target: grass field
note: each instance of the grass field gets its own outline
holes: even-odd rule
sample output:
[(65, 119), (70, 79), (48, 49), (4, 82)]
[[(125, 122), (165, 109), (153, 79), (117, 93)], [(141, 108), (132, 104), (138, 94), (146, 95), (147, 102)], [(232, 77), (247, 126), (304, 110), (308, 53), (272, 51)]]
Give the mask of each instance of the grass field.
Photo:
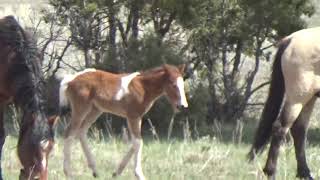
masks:
[[(266, 179), (262, 174), (262, 170), (266, 156), (266, 152), (254, 162), (250, 164), (246, 161), (245, 156), (250, 146), (245, 144), (236, 145), (231, 143), (223, 143), (213, 139), (204, 137), (194, 141), (184, 142), (186, 141), (160, 141), (152, 140), (145, 142), (143, 150), (143, 167), (145, 175), (147, 179), (154, 180), (217, 180), (237, 180)], [(119, 140), (99, 141), (95, 141), (91, 138), (90, 143), (97, 162), (99, 177), (97, 178), (102, 180), (111, 179), (111, 175), (122, 156), (128, 149), (128, 145), (123, 143)], [(16, 154), (16, 138), (9, 136), (6, 141), (5, 146), (2, 164), (4, 175), (4, 179), (17, 179), (20, 166)], [(289, 144), (282, 148), (278, 169), (278, 179), (283, 180), (290, 180), (295, 179), (296, 169), (296, 165), (293, 146)], [(50, 158), (49, 165), (49, 180), (60, 180), (65, 179), (63, 172), (63, 154), (62, 156), (63, 143), (62, 139), (58, 139), (53, 153)], [(76, 180), (81, 180), (94, 179), (91, 175), (91, 171), (88, 169), (82, 152), (79, 143), (75, 143), (73, 151), (73, 168)], [(307, 149), (307, 158), (315, 179), (320, 179), (320, 150), (319, 146), (313, 145), (309, 145)], [(130, 163), (122, 175), (115, 179), (124, 180), (128, 180), (135, 179), (132, 168), (134, 163)]]

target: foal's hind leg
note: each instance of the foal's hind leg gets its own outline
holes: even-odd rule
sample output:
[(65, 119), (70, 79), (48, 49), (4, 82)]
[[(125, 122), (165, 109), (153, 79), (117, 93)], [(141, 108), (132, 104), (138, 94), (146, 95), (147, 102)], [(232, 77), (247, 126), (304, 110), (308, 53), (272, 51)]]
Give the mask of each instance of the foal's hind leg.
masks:
[(297, 162), (297, 177), (302, 178), (312, 179), (309, 168), (308, 167), (305, 155), (305, 146), (306, 136), (311, 114), (315, 103), (316, 97), (313, 97), (304, 107), (295, 123), (293, 125), (291, 129), (291, 133), (293, 137), (294, 141), (295, 150)]
[(279, 152), (279, 149), (281, 144), (284, 140), (287, 133), (291, 127), (292, 125), (299, 115), (303, 107), (305, 101), (293, 102), (286, 101), (284, 106), (281, 112), (280, 119), (274, 123), (273, 128), (271, 144), (269, 151), (268, 156), (267, 162), (264, 169), (265, 174), (269, 176), (269, 179), (275, 179), (275, 174)]
[(101, 112), (95, 108), (92, 108), (91, 112), (89, 113), (88, 114), (83, 121), (78, 134), (82, 148), (86, 157), (89, 168), (92, 170), (94, 178), (95, 177), (97, 177), (97, 175), (96, 164), (93, 156), (88, 146), (87, 139), (87, 132), (88, 130), (91, 126), (102, 113), (103, 112)]
[[(1, 161), (2, 147), (3, 147), (5, 140), (5, 135), (4, 122), (2, 121), (4, 121), (3, 117), (4, 119), (3, 114), (4, 116), (3, 111), (3, 107), (0, 106), (0, 163)], [(2, 173), (1, 162), (0, 165), (0, 180), (4, 179), (2, 177)]]
[(65, 175), (69, 178), (72, 176), (70, 163), (71, 161), (71, 147), (74, 137), (79, 134), (78, 133), (81, 125), (84, 118), (90, 110), (90, 109), (89, 105), (81, 104), (81, 106), (72, 106), (72, 109), (70, 122), (67, 128), (66, 128), (64, 140), (64, 171)]
[(130, 132), (132, 139), (131, 141), (132, 145), (129, 151), (123, 158), (116, 171), (113, 175), (114, 176), (120, 175), (128, 163), (134, 153), (135, 155), (135, 174), (139, 180), (144, 180), (145, 178), (142, 171), (141, 162), (141, 158), (143, 142), (141, 136), (141, 119), (127, 119), (127, 121)]

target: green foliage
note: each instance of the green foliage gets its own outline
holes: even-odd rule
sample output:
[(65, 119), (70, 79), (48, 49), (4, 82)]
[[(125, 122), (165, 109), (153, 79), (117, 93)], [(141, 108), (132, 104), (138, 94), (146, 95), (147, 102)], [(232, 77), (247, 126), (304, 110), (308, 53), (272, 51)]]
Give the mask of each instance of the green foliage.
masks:
[[(193, 27), (189, 41), (191, 49), (202, 64), (201, 71), (206, 71), (210, 96), (208, 104), (211, 104), (209, 111), (211, 115), (210, 119), (217, 119), (223, 121), (235, 121), (244, 115), (245, 107), (251, 97), (255, 76), (259, 72), (260, 62), (267, 56), (263, 50), (263, 44), (277, 41), (281, 37), (302, 28), (306, 26), (304, 19), (302, 19), (302, 15), (309, 16), (313, 14), (314, 10), (311, 1), (298, 0), (294, 1), (285, 1), (267, 0), (263, 1), (245, 0), (240, 1), (236, 0), (204, 0), (196, 8), (198, 23)], [(252, 70), (241, 69), (241, 65), (247, 56), (252, 60), (253, 68)]]
[[(263, 50), (265, 44), (275, 43), (280, 38), (306, 26), (303, 16), (311, 16), (315, 10), (310, 0), (265, 0), (261, 1), (251, 0), (159, 0), (155, 1), (133, 0), (122, 0), (118, 1), (106, 0), (51, 0), (50, 3), (55, 11), (49, 15), (58, 17), (61, 26), (65, 26), (69, 30), (73, 46), (77, 47), (85, 56), (85, 67), (92, 66), (114, 72), (131, 72), (151, 68), (165, 63), (178, 64), (187, 62), (195, 66), (196, 75), (186, 82), (190, 106), (189, 111), (176, 115), (175, 122), (176, 134), (182, 134), (182, 127), (187, 121), (193, 131), (200, 126), (199, 134), (207, 134), (209, 130), (208, 123), (218, 120), (236, 123), (240, 119), (245, 119), (246, 114), (257, 114), (255, 113), (246, 113), (248, 103), (256, 103), (252, 96), (256, 92), (254, 88), (264, 82), (257, 82), (255, 78), (260, 69), (261, 61), (267, 59), (268, 53)], [(151, 119), (160, 133), (166, 134), (172, 115), (171, 107), (166, 101), (160, 100), (146, 117)], [(50, 16), (45, 15), (46, 21), (50, 21)], [(144, 123), (145, 129), (149, 128), (148, 124)]]

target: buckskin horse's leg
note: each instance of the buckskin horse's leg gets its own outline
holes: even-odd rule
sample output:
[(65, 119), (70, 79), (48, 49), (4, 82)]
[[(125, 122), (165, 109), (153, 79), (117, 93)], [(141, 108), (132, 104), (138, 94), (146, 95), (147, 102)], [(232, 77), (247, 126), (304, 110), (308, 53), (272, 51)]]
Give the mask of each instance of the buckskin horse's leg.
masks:
[(309, 126), (310, 116), (312, 112), (315, 103), (316, 97), (313, 97), (304, 107), (295, 123), (293, 125), (291, 129), (291, 133), (293, 137), (294, 141), (295, 150), (297, 162), (297, 177), (311, 180), (313, 179), (310, 174), (310, 171), (307, 164), (305, 153), (305, 144), (308, 126)]
[[(3, 123), (4, 119), (4, 107), (0, 105), (0, 163), (2, 160), (2, 150), (5, 140), (6, 136), (5, 136), (4, 121)], [(2, 177), (2, 173), (1, 162), (0, 165), (0, 180), (4, 179)]]
[(263, 170), (266, 175), (267, 175), (269, 179), (275, 179), (275, 174), (279, 152), (279, 149), (281, 144), (284, 140), (287, 133), (291, 127), (292, 125), (299, 115), (302, 109), (304, 103), (298, 102), (294, 102), (289, 103), (287, 100), (281, 112), (280, 119), (275, 122), (273, 126), (272, 133), (272, 138), (267, 160), (265, 167)]

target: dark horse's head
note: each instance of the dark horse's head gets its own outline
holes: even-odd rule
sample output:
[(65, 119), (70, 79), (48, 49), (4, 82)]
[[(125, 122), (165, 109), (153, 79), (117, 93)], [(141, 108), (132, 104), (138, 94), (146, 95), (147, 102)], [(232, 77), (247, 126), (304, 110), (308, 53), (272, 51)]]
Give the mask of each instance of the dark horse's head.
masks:
[(13, 16), (8, 16), (0, 20), (0, 43), (12, 49), (11, 53), (8, 57), (6, 63), (8, 67), (8, 75), (15, 105), (21, 109), (22, 114), (22, 118), (20, 126), (20, 131), (18, 143), (18, 156), (23, 167), (20, 173), (20, 179), (34, 179), (38, 177), (41, 179), (47, 179), (47, 164), (48, 156), (54, 144), (54, 133), (53, 126), (56, 118), (52, 117), (47, 118), (44, 90), (45, 92), (43, 77), (41, 69), (41, 60), (35, 41), (32, 36), (23, 30)]

